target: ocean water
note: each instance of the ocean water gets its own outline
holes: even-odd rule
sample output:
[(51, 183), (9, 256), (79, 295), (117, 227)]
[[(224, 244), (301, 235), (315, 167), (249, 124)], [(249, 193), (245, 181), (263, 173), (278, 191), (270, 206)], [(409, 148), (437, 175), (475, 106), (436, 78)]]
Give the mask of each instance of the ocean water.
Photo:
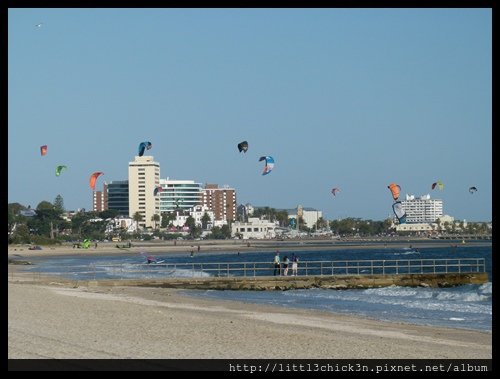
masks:
[(384, 288), (337, 290), (327, 289), (317, 289), (278, 291), (221, 291), (207, 290), (183, 291), (189, 295), (218, 299), (243, 301), (249, 303), (257, 303), (299, 308), (320, 310), (343, 314), (360, 316), (378, 320), (402, 323), (478, 330), (492, 332), (492, 282), (481, 285), (467, 285), (450, 288), (414, 288), (393, 286)]
[[(489, 276), (489, 282), (482, 285), (466, 285), (450, 288), (416, 288), (391, 286), (382, 288), (338, 290), (330, 289), (318, 289), (275, 291), (247, 291), (187, 290), (183, 292), (191, 296), (267, 304), (279, 306), (321, 310), (325, 311), (359, 316), (393, 322), (478, 330), (492, 332), (492, 246), (465, 246), (451, 247), (449, 242), (438, 248), (419, 248), (418, 251), (408, 248), (395, 248), (388, 246), (371, 249), (357, 249), (348, 247), (338, 250), (304, 251), (294, 251), (300, 258), (299, 267), (308, 261), (355, 260), (429, 259), (484, 258), (486, 270)], [(165, 264), (155, 265), (146, 265), (142, 255), (125, 255), (118, 253), (107, 256), (94, 256), (90, 253), (79, 257), (29, 258), (35, 265), (22, 267), (29, 271), (59, 275), (77, 280), (129, 278), (130, 279), (172, 277), (191, 277), (211, 276), (206, 272), (196, 271), (196, 265), (206, 263), (271, 262), (274, 252), (247, 252), (239, 254), (235, 252), (215, 253), (200, 252), (191, 257), (187, 254), (156, 254), (157, 260), (163, 260)], [(172, 263), (183, 264), (194, 264), (194, 270), (184, 265), (175, 268)], [(288, 253), (281, 250), (281, 258)]]

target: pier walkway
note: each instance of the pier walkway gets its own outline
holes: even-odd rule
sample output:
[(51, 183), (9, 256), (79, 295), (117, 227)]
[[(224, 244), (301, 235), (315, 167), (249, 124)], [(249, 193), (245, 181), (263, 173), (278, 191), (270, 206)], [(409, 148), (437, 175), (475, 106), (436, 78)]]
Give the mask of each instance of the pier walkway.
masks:
[[(172, 263), (125, 265), (104, 265), (94, 264), (83, 266), (70, 266), (66, 272), (60, 272), (62, 281), (69, 281), (78, 285), (94, 285), (117, 286), (124, 285), (179, 288), (257, 290), (313, 288), (331, 288), (336, 289), (381, 287), (393, 285), (402, 286), (448, 287), (466, 284), (480, 284), (488, 282), (488, 275), (485, 270), (484, 258), (461, 258), (455, 259), (352, 260), (322, 261), (302, 261), (298, 263), (297, 276), (292, 276), (291, 263), (286, 277), (282, 268), (279, 275), (273, 276), (274, 266), (269, 262)], [(45, 275), (33, 272), (33, 281), (47, 280)]]

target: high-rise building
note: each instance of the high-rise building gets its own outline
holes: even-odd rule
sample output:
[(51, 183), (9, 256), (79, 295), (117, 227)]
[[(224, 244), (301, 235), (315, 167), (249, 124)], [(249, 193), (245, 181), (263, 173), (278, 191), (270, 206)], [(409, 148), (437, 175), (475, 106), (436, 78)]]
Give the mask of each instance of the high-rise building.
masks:
[(154, 191), (155, 187), (159, 186), (160, 178), (160, 164), (154, 161), (153, 156), (136, 156), (134, 162), (129, 162), (128, 176), (129, 192), (129, 216), (133, 218), (136, 211), (142, 216), (142, 220), (138, 223), (140, 227), (155, 227), (156, 223), (152, 218), (155, 214), (160, 216), (160, 204), (159, 197), (154, 195)]
[(192, 180), (172, 180), (168, 179), (160, 179), (159, 183), (162, 188), (162, 191), (158, 193), (160, 204), (160, 213), (181, 210), (188, 210), (196, 206), (201, 205), (202, 199), (202, 186), (200, 183), (196, 183)]
[(433, 223), (439, 218), (443, 216), (443, 201), (439, 199), (431, 199), (429, 194), (418, 197), (413, 196), (415, 195), (406, 195), (406, 199), (401, 201), (403, 207), (406, 213), (406, 223)]
[(125, 216), (129, 216), (129, 189), (128, 180), (123, 181), (112, 181), (107, 185), (107, 189), (108, 209), (112, 209), (118, 211), (120, 215)]
[(103, 191), (93, 191), (93, 211), (97, 212), (101, 212), (108, 209), (107, 198), (108, 191), (107, 190), (107, 185), (105, 182), (103, 185)]
[(206, 184), (206, 185), (203, 191), (202, 204), (213, 210), (215, 218), (215, 220), (232, 221), (236, 219), (236, 193), (234, 189), (230, 188), (226, 185), (219, 189), (217, 184)]

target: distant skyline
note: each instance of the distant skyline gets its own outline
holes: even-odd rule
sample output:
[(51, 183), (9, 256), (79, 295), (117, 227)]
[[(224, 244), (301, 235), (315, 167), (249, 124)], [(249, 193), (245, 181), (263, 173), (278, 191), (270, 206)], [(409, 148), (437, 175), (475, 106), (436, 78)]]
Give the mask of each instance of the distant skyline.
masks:
[[(160, 177), (206, 183), (226, 184), (237, 190), (237, 203), (288, 209), (301, 205), (321, 210), (327, 220), (349, 217), (380, 220), (392, 215), (392, 197), (387, 187), (393, 181), (402, 187), (401, 197), (428, 194), (444, 201), (444, 213), (463, 221), (490, 221), (492, 217), (492, 10), (487, 8), (391, 9), (167, 9), (102, 9), (12, 8), (8, 10), (8, 201), (36, 207), (41, 200), (53, 202), (60, 193), (67, 209), (93, 209), (89, 177), (95, 171), (105, 172), (97, 181), (96, 190), (102, 190), (102, 183), (128, 179), (128, 163), (133, 161), (140, 141), (152, 141), (152, 149), (145, 152), (161, 164)], [(276, 163), (272, 173), (264, 176), (260, 156), (271, 155)], [(248, 140), (248, 152), (238, 152), (237, 143)], [(438, 179), (444, 184), (443, 190), (430, 188)], [(54, 172), (59, 164), (68, 167), (57, 177)], [(45, 157), (39, 152), (42, 145), (49, 146)], [(342, 190), (333, 197), (331, 190), (335, 186)], [(472, 195), (468, 190), (472, 185), (479, 189)]]

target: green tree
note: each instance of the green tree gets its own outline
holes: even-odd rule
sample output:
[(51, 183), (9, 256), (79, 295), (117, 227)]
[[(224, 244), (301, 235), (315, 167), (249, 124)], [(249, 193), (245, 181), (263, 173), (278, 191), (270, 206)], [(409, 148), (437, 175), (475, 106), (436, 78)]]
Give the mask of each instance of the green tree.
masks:
[(188, 216), (185, 222), (185, 226), (189, 227), (190, 235), (194, 237), (196, 225), (195, 220), (192, 216)]
[(202, 227), (203, 230), (206, 230), (208, 225), (211, 221), (211, 219), (207, 212), (205, 212), (201, 219)]
[(281, 211), (279, 211), (275, 213), (275, 217), (277, 221), (278, 221), (280, 226), (284, 227), (288, 226), (288, 212), (285, 210)]
[(19, 215), (20, 211), (26, 209), (27, 208), (18, 203), (12, 203), (8, 204), (8, 230), (9, 234), (18, 224), (26, 224), (27, 220), (26, 221), (26, 217)]
[(436, 221), (437, 227), (437, 229), (440, 233), (441, 231), (441, 223), (442, 223), (440, 218), (439, 217)]
[(450, 222), (446, 221), (443, 224), (444, 229), (446, 233), (449, 233), (450, 231)]
[(489, 228), (487, 223), (486, 222), (482, 222), (478, 224), (477, 233), (482, 234), (480, 235), (485, 235), (489, 234)]
[(465, 232), (464, 231), (464, 225), (465, 225), (463, 220), (459, 222), (459, 228), (461, 233)]
[(221, 227), (216, 226), (211, 229), (211, 234), (206, 238), (213, 239), (227, 239), (231, 237), (231, 234), (230, 229), (228, 225), (224, 225)]
[(105, 219), (113, 219), (119, 216), (119, 211), (115, 209), (108, 209), (98, 213), (99, 217)]
[(302, 216), (299, 216), (299, 231), (302, 231), (309, 232), (310, 230), (306, 225), (305, 221)]
[(11, 234), (9, 238), (9, 243), (21, 244), (24, 243), (31, 243), (31, 238), (29, 230), (27, 225), (25, 224), (18, 224), (14, 229)]
[(223, 235), (224, 239), (230, 239), (231, 237), (231, 229), (229, 225), (226, 224), (221, 227), (221, 234)]
[(383, 229), (386, 233), (390, 232), (391, 228), (393, 224), (393, 222), (391, 218), (388, 218), (383, 221)]
[(352, 235), (356, 233), (359, 228), (360, 219), (356, 218), (346, 218), (344, 219), (331, 221), (330, 224), (331, 229), (337, 234), (342, 235)]
[(134, 213), (133, 218), (133, 219), (136, 223), (137, 233), (139, 230), (139, 222), (143, 221), (143, 218), (140, 212), (139, 213), (138, 211)]
[(71, 220), (71, 226), (73, 234), (77, 236), (80, 239), (86, 238), (93, 239), (104, 239), (107, 221), (94, 221), (98, 218), (98, 212), (79, 212), (74, 215)]
[(316, 229), (323, 229), (328, 227), (328, 222), (322, 217), (321, 217), (317, 220), (316, 225)]
[(51, 203), (47, 201), (42, 201), (37, 205), (36, 215), (32, 219), (28, 221), (28, 225), (30, 229), (34, 229), (38, 235), (49, 237), (50, 239), (54, 239), (54, 232), (58, 230), (58, 225), (64, 221), (60, 216), (62, 215), (62, 211), (58, 209)]
[(161, 219), (160, 215), (156, 214), (155, 214), (151, 217), (151, 221), (155, 222), (154, 223), (154, 229), (157, 229), (157, 222), (161, 220)]
[(176, 214), (173, 212), (162, 212), (161, 217), (162, 215), (161, 223), (161, 227), (163, 228), (167, 228), (176, 218)]
[(55, 199), (53, 204), (55, 209), (61, 213), (61, 214), (64, 213), (65, 209), (64, 206), (64, 202), (63, 197), (59, 194), (58, 194)]

